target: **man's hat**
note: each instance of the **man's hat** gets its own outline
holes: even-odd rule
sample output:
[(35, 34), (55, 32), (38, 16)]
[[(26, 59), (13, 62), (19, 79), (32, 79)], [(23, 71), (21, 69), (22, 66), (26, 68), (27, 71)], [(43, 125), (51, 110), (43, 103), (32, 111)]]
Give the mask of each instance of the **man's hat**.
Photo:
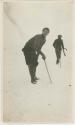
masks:
[(62, 37), (62, 35), (58, 35), (58, 37)]
[(42, 31), (46, 30), (50, 31), (51, 30), (47, 27), (46, 27), (42, 29)]

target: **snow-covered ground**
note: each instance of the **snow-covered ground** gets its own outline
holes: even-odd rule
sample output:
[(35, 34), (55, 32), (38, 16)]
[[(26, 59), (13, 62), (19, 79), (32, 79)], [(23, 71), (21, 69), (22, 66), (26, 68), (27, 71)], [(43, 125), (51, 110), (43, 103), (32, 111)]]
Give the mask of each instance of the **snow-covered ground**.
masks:
[[(66, 3), (65, 5), (60, 3), (56, 4), (57, 3), (43, 2), (32, 2), (30, 3), (24, 2), (19, 3), (8, 3), (8, 7), (7, 8), (5, 4), (6, 14), (4, 14), (4, 73), (5, 71), (4, 78), (4, 119), (5, 121), (32, 122), (40, 122), (44, 123), (57, 122), (71, 122), (72, 120), (72, 86), (68, 86), (73, 84), (72, 83), (72, 51), (72, 30), (71, 26), (72, 22), (71, 11), (72, 7), (70, 3)], [(37, 76), (41, 78), (40, 79), (37, 83), (38, 84), (31, 84), (30, 79), (28, 68), (25, 62), (24, 56), (21, 50), (24, 45), (25, 45), (26, 41), (35, 35), (41, 33), (41, 29), (45, 27), (49, 27), (50, 29), (50, 33), (47, 38), (47, 41), (42, 50), (46, 55), (47, 59), (46, 60), (49, 72), (51, 76), (53, 82), (51, 85), (45, 66), (44, 61), (39, 56), (39, 64), (37, 68)], [(64, 57), (62, 52), (61, 67), (56, 65), (56, 58), (54, 49), (52, 45), (58, 34), (62, 34), (65, 47), (67, 48), (66, 57)], [(10, 19), (12, 19), (19, 25), (14, 25), (12, 20)], [(5, 15), (8, 14), (8, 16)]]

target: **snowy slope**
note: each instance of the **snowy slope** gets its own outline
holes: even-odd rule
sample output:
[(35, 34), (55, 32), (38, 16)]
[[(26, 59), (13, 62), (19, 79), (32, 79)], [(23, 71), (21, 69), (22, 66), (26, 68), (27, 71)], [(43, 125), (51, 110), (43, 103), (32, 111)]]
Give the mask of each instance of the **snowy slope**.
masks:
[[(44, 123), (51, 122), (71, 122), (72, 120), (72, 86), (69, 86), (70, 84), (72, 85), (72, 61), (71, 63), (72, 55), (72, 32), (71, 25), (72, 21), (71, 12), (71, 7), (70, 3), (63, 5), (65, 4), (41, 3), (41, 5), (38, 1), (38, 3), (8, 3), (9, 7), (9, 10), (7, 10), (6, 14), (4, 14), (4, 73), (4, 106), (4, 119), (5, 121), (36, 122), (40, 122)], [(31, 84), (30, 79), (29, 73), (23, 54), (21, 50), (24, 45), (25, 45), (26, 41), (32, 37), (36, 34), (41, 33), (41, 29), (46, 26), (49, 27), (51, 32), (47, 38), (47, 41), (42, 50), (46, 55), (47, 59), (46, 60), (49, 72), (51, 76), (53, 83), (51, 84), (48, 77), (45, 66), (44, 61), (39, 56), (39, 64), (37, 68), (37, 76), (41, 78), (40, 79), (37, 83), (38, 84)], [(52, 45), (54, 40), (56, 39), (58, 34), (62, 34), (63, 35), (63, 39), (65, 46), (68, 50), (66, 54), (68, 55), (65, 58), (62, 53), (61, 68), (59, 67), (61, 66), (56, 66), (56, 59), (55, 52)], [(5, 15), (8, 14), (18, 25), (17, 26), (12, 23), (13, 22), (9, 20), (9, 17)]]

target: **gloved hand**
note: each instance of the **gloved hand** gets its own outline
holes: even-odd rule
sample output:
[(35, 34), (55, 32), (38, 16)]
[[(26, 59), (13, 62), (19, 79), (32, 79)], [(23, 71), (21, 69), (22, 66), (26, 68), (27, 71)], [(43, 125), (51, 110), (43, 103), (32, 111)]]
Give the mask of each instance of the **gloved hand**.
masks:
[(64, 55), (65, 56), (66, 56), (65, 51), (63, 51)]

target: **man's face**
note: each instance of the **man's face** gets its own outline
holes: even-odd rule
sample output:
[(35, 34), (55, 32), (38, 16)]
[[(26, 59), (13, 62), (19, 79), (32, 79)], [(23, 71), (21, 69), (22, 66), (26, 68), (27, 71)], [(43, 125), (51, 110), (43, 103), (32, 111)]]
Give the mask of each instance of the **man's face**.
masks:
[(42, 31), (42, 33), (45, 37), (46, 36), (49, 34), (49, 31), (45, 29), (46, 30)]

